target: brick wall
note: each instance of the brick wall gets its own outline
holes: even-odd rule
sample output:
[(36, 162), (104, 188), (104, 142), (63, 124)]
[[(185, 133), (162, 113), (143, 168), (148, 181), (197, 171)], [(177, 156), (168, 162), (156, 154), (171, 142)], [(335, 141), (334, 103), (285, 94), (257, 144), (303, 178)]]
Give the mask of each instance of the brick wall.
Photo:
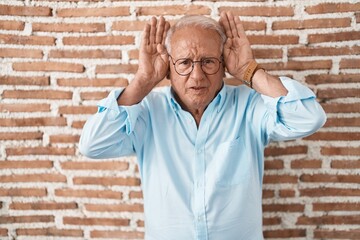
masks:
[[(360, 239), (360, 146), (360, 3), (355, 0), (315, 0), (309, 1), (271, 0), (177, 1), (139, 1), (125, 2), (118, 0), (43, 0), (0, 0), (0, 235), (0, 239), (51, 239), (63, 239), (142, 239), (144, 227), (143, 211), (139, 175), (134, 158), (91, 160), (80, 155), (77, 146), (84, 121), (96, 111), (95, 103), (114, 88), (126, 86), (136, 71), (140, 34), (145, 22), (153, 15), (163, 14), (172, 22), (185, 14), (203, 14), (218, 18), (220, 11), (231, 10), (236, 14), (241, 15), (256, 57), (263, 67), (273, 74), (290, 76), (311, 87), (316, 93), (328, 116), (328, 120), (324, 128), (312, 136), (300, 140), (271, 144), (266, 150), (266, 173), (264, 179), (263, 203), (265, 239)], [(226, 83), (234, 85), (234, 79), (228, 78)]]

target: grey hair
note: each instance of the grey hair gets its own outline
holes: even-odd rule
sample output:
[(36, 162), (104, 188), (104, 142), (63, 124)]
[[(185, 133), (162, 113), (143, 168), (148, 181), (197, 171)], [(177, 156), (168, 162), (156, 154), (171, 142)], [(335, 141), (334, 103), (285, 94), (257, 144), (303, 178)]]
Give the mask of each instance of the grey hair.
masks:
[(216, 21), (210, 18), (204, 16), (198, 15), (189, 15), (183, 17), (174, 25), (170, 28), (166, 35), (165, 42), (165, 46), (168, 53), (171, 54), (171, 39), (174, 33), (178, 30), (189, 26), (198, 27), (205, 29), (209, 29), (214, 30), (219, 34), (221, 41), (220, 52), (224, 51), (223, 50), (223, 47), (226, 40), (227, 39), (222, 26)]

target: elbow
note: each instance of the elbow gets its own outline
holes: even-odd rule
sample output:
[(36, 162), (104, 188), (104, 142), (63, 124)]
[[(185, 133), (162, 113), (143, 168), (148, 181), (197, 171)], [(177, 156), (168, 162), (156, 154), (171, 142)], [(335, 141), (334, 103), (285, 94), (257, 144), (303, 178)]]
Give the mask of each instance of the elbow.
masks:
[(95, 152), (94, 146), (92, 146), (91, 142), (84, 140), (86, 139), (82, 136), (80, 137), (79, 146), (79, 150), (82, 155), (86, 157), (94, 159), (98, 159), (99, 157), (99, 153), (98, 155), (96, 150)]

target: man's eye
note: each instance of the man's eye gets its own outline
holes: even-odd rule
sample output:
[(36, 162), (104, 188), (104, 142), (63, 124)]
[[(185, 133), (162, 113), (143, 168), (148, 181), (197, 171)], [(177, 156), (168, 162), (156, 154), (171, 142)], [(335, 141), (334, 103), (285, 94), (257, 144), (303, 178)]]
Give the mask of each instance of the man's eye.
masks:
[(182, 59), (184, 60), (179, 60), (178, 63), (180, 65), (191, 65), (191, 60), (189, 59)]
[(209, 59), (211, 58), (207, 59), (203, 59), (202, 62), (203, 65), (214, 64), (215, 63), (214, 59)]

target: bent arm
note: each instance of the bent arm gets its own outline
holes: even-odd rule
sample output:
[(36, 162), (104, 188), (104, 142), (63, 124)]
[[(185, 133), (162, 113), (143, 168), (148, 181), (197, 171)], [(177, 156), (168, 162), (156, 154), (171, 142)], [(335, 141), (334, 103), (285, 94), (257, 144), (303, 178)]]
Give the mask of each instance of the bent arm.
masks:
[(141, 146), (146, 127), (146, 111), (141, 104), (125, 107), (117, 105), (117, 99), (122, 90), (111, 91), (108, 97), (100, 101), (98, 105), (98, 112), (89, 118), (85, 124), (79, 142), (79, 149), (82, 154), (90, 158), (112, 158), (131, 155)]
[(265, 118), (267, 119), (262, 123), (266, 133), (265, 138), (265, 143), (272, 141), (279, 141), (290, 140), (307, 136), (315, 132), (325, 124), (326, 120), (326, 115), (320, 104), (316, 100), (315, 94), (310, 89), (296, 81), (289, 78), (283, 77), (281, 80), (282, 84), (288, 91), (287, 95), (275, 98), (269, 97), (265, 95), (261, 95), (268, 110), (268, 114)]

